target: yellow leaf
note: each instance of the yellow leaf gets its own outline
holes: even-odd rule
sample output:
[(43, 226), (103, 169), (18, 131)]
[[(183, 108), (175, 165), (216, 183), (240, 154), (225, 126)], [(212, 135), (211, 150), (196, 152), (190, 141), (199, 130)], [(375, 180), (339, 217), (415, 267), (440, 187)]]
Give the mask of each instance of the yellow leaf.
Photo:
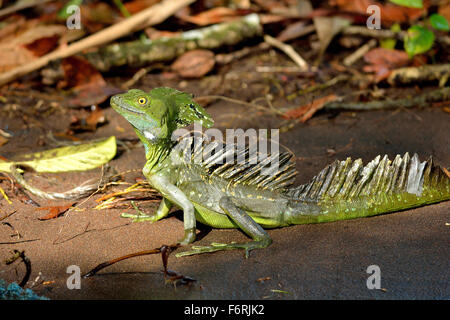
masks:
[(21, 156), (20, 159), (13, 159), (13, 161), (0, 161), (0, 171), (6, 172), (10, 172), (10, 168), (12, 164), (30, 167), (37, 172), (53, 172), (51, 173), (74, 171), (84, 171), (96, 168), (110, 161), (116, 155), (116, 141), (114, 135), (104, 140), (78, 145), (62, 147), (35, 153)]

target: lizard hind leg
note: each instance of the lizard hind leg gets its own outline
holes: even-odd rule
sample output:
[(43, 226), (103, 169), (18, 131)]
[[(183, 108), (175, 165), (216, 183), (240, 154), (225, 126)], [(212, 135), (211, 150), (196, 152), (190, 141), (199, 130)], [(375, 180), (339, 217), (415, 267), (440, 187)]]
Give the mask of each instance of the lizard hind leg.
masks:
[(245, 251), (245, 257), (248, 258), (250, 250), (268, 247), (272, 242), (272, 240), (265, 230), (250, 217), (246, 212), (235, 205), (230, 197), (223, 196), (219, 202), (220, 206), (229, 217), (249, 236), (254, 240), (243, 243), (232, 243), (228, 244), (218, 243), (213, 243), (209, 246), (192, 246), (192, 250), (178, 253), (177, 252), (176, 257), (192, 255), (204, 253), (208, 253), (225, 250), (244, 249)]

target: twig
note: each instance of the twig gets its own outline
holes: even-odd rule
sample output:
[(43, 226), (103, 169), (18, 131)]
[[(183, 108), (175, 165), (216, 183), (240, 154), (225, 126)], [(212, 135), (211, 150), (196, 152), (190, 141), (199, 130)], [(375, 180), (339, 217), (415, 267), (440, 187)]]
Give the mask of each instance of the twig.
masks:
[(257, 66), (256, 68), (256, 72), (265, 73), (297, 73), (301, 76), (308, 77), (312, 77), (316, 75), (316, 72), (309, 71), (305, 71), (302, 69), (298, 67), (280, 66)]
[[(155, 248), (150, 250), (146, 250), (130, 254), (116, 258), (98, 265), (83, 276), (83, 278), (91, 277), (101, 270), (111, 265), (123, 260), (139, 256), (155, 254), (161, 253), (169, 248), (170, 252), (171, 251), (181, 246), (178, 244), (174, 244), (176, 245), (171, 244), (173, 245), (164, 245), (158, 248)], [(164, 258), (163, 261), (164, 263)]]
[(101, 231), (105, 231), (112, 230), (126, 226), (127, 226), (131, 223), (130, 222), (123, 224), (115, 226), (109, 228), (99, 229), (88, 229), (90, 224), (89, 221), (86, 225), (85, 229), (81, 232), (62, 240), (59, 240), (59, 238), (57, 238), (51, 243), (54, 245), (58, 245), (72, 240), (87, 233), (97, 231), (95, 232)]
[(183, 7), (195, 1), (196, 0), (165, 0), (141, 11), (131, 17), (98, 32), (92, 35), (70, 45), (56, 50), (31, 62), (0, 75), (0, 85), (7, 83), (19, 77), (41, 68), (48, 64), (51, 61), (71, 56), (89, 48), (105, 44), (123, 36), (127, 34), (161, 22)]
[[(404, 40), (405, 36), (407, 35), (407, 31), (395, 32), (390, 30), (384, 29), (369, 29), (366, 27), (360, 26), (356, 26), (352, 25), (345, 28), (341, 32), (345, 35), (357, 35), (369, 37), (379, 39), (383, 39), (394, 38), (400, 40)], [(436, 35), (435, 39), (437, 42), (447, 46), (450, 45), (450, 37), (443, 35)]]
[(350, 66), (359, 59), (364, 56), (364, 54), (368, 52), (371, 49), (376, 46), (378, 40), (372, 39), (369, 41), (343, 60), (343, 64), (346, 66)]
[(8, 222), (2, 222), (2, 225), (5, 225), (11, 228), (11, 229), (15, 234), (16, 235), (11, 235), (11, 237), (17, 236), (17, 240), (18, 239), (22, 238), (22, 235), (16, 230), (18, 229), (15, 229), (13, 225)]
[(333, 78), (322, 84), (318, 84), (314, 86), (307, 87), (306, 89), (300, 90), (291, 94), (287, 96), (287, 100), (291, 100), (295, 98), (300, 95), (304, 95), (304, 94), (313, 92), (318, 90), (322, 90), (335, 85), (340, 82), (348, 80), (352, 76), (345, 74), (341, 74)]
[(10, 213), (5, 215), (6, 216), (1, 217), (0, 220), (1, 221), (11, 216), (17, 212), (17, 210), (14, 210), (14, 211)]
[(19, 11), (28, 8), (48, 2), (52, 1), (54, 0), (35, 0), (31, 1), (19, 1), (15, 4), (0, 10), (0, 17)]
[(302, 71), (307, 71), (309, 68), (307, 63), (291, 46), (280, 41), (268, 35), (265, 35), (264, 38), (265, 42), (281, 50), (282, 51), (292, 59), (299, 67)]
[[(255, 53), (267, 50), (272, 47), (266, 42), (260, 42), (257, 46), (251, 47), (245, 47), (239, 50), (229, 53), (216, 54), (215, 60), (216, 58), (216, 63), (220, 65), (224, 65), (236, 60), (238, 60), (250, 54)], [(289, 41), (306, 35), (315, 31), (315, 25), (308, 25), (302, 29), (298, 32), (291, 34), (280, 34), (276, 39), (283, 42)]]
[(41, 198), (53, 200), (76, 200), (84, 197), (91, 194), (92, 192), (96, 192), (105, 185), (106, 185), (111, 178), (111, 173), (103, 174), (103, 170), (101, 179), (98, 181), (95, 179), (91, 179), (74, 188), (64, 192), (46, 192), (34, 187), (27, 183), (21, 174), (17, 169), (17, 167), (14, 163), (10, 168), (11, 174), (20, 185), (25, 189), (31, 193)]
[(30, 277), (31, 273), (31, 264), (30, 260), (26, 257), (24, 253), (26, 251), (22, 251), (14, 250), (14, 255), (10, 258), (5, 261), (7, 265), (11, 264), (19, 258), (21, 258), (24, 263), (26, 268), (26, 272), (22, 280), (19, 284), (19, 285), (22, 289), (28, 281)]
[(31, 242), (40, 240), (42, 239), (37, 238), (36, 239), (22, 240), (7, 242), (0, 242), (0, 245), (6, 245), (22, 243)]
[[(392, 85), (395, 84), (403, 84), (420, 81), (429, 81), (438, 80), (440, 83), (443, 82), (441, 86), (443, 86), (448, 78), (450, 74), (450, 64), (442, 64), (438, 65), (426, 65), (418, 67), (410, 67), (400, 68), (392, 71), (387, 81)], [(445, 81), (441, 81), (442, 78)]]
[(367, 102), (351, 102), (347, 103), (343, 102), (331, 102), (324, 105), (324, 109), (334, 109), (357, 110), (374, 110), (394, 108), (402, 107), (407, 108), (426, 105), (433, 102), (438, 102), (448, 100), (450, 100), (450, 87), (445, 87), (426, 93), (412, 97), (400, 99), (388, 100), (373, 101)]
[(258, 109), (259, 110), (266, 112), (274, 113), (280, 115), (284, 113), (275, 109), (271, 109), (263, 106), (248, 102), (224, 96), (216, 95), (207, 95), (205, 96), (201, 96), (194, 98), (199, 100), (206, 99), (204, 100), (215, 99), (219, 99), (237, 104), (238, 104)]
[(90, 52), (83, 55), (89, 62), (99, 70), (103, 72), (107, 71), (113, 68), (126, 65), (136, 67), (143, 67), (151, 63), (167, 61), (171, 61), (182, 54), (190, 50), (199, 49), (205, 49), (209, 50), (221, 47), (225, 45), (230, 46), (242, 42), (247, 39), (253, 38), (262, 34), (262, 26), (257, 14), (250, 14), (236, 20), (224, 22), (201, 28), (187, 31), (181, 33), (176, 36), (168, 38), (166, 37), (149, 41), (144, 41), (138, 40), (111, 44), (103, 47), (96, 51)]

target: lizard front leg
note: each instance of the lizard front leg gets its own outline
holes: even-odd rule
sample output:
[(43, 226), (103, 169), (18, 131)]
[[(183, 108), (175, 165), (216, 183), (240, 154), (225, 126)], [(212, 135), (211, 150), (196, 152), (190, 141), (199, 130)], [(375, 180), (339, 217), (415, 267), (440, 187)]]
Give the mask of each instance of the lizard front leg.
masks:
[(164, 176), (156, 174), (151, 175), (145, 175), (151, 185), (160, 192), (163, 196), (165, 198), (182, 209), (183, 211), (183, 215), (185, 235), (179, 242), (181, 245), (185, 245), (191, 243), (195, 240), (196, 222), (193, 204), (189, 200), (183, 192), (177, 187), (169, 181), (169, 179)]
[(128, 218), (132, 218), (134, 223), (135, 222), (139, 222), (146, 221), (155, 222), (165, 217), (169, 214), (172, 204), (169, 200), (163, 197), (157, 210), (155, 214), (153, 215), (148, 215), (141, 212), (136, 208), (134, 209), (138, 210), (139, 214), (135, 215), (135, 214), (122, 213), (121, 217)]
[(219, 205), (222, 209), (239, 227), (242, 230), (253, 239), (253, 241), (242, 243), (233, 243), (229, 244), (213, 243), (209, 246), (193, 246), (191, 251), (187, 251), (176, 254), (177, 257), (205, 253), (214, 252), (223, 250), (244, 249), (245, 251), (245, 257), (248, 258), (250, 250), (267, 247), (271, 244), (272, 240), (266, 231), (257, 223), (243, 210), (235, 205), (230, 197), (224, 196), (219, 200)]

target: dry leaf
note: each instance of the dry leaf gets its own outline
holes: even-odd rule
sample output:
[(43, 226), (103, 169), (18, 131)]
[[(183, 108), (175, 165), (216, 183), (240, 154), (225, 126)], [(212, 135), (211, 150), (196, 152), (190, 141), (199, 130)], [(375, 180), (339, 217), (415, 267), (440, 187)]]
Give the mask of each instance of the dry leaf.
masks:
[(27, 49), (33, 53), (36, 57), (39, 57), (44, 55), (53, 50), (58, 46), (58, 42), (60, 37), (59, 35), (52, 35), (54, 36), (44, 37), (36, 40), (30, 43), (25, 45), (26, 49)]
[(292, 23), (288, 25), (285, 29), (281, 31), (277, 37), (278, 41), (285, 42), (296, 38), (303, 34), (305, 29), (306, 23), (303, 21), (297, 21), (299, 22)]
[(127, 9), (130, 14), (133, 14), (154, 5), (162, 0), (135, 0), (133, 1), (132, 1), (124, 3), (125, 8)]
[(375, 48), (366, 53), (364, 57), (365, 62), (371, 64), (366, 66), (362, 69), (366, 72), (375, 72), (375, 81), (378, 82), (383, 80), (387, 78), (392, 70), (401, 67), (406, 66), (410, 61), (408, 54), (402, 50), (389, 49), (383, 48)]
[(73, 203), (70, 203), (72, 204), (57, 206), (49, 206), (36, 208), (36, 210), (46, 210), (49, 212), (46, 215), (38, 218), (40, 220), (47, 220), (56, 218), (60, 215), (67, 211), (71, 206), (72, 208)]
[(67, 27), (58, 25), (36, 25), (36, 21), (30, 21), (27, 25), (28, 29), (19, 35), (8, 36), (4, 38), (1, 38), (0, 45), (0, 73), (2, 73), (29, 62), (36, 59), (38, 57), (33, 52), (27, 49), (26, 45), (34, 42), (40, 39), (56, 36), (59, 38), (65, 31)]
[(337, 100), (339, 97), (333, 94), (326, 96), (315, 100), (311, 103), (294, 109), (289, 111), (284, 114), (284, 118), (291, 119), (298, 119), (302, 122), (305, 122), (313, 116), (318, 110), (322, 109), (325, 104), (331, 101)]
[(450, 1), (445, 2), (447, 3), (443, 3), (439, 6), (438, 13), (446, 18), (446, 20), (450, 22)]
[(330, 5), (339, 7), (343, 11), (353, 12), (358, 13), (362, 15), (369, 15), (367, 12), (367, 8), (372, 5), (377, 5), (380, 9), (381, 22), (388, 25), (397, 22), (401, 23), (404, 22), (412, 22), (418, 19), (425, 13), (426, 13), (429, 6), (430, 5), (428, 1), (424, 1), (423, 8), (410, 8), (403, 6), (393, 4), (388, 2), (384, 4), (380, 2), (368, 0), (330, 0)]
[(172, 64), (171, 68), (179, 74), (180, 76), (188, 78), (197, 78), (201, 77), (206, 74), (214, 68), (215, 62), (215, 57), (213, 52), (208, 50), (193, 50), (183, 54)]
[(231, 21), (236, 19), (243, 15), (250, 13), (248, 10), (236, 10), (225, 7), (217, 7), (212, 9), (205, 11), (193, 16), (185, 15), (178, 15), (179, 18), (185, 21), (201, 26), (223, 22)]
[(98, 128), (97, 127), (105, 123), (106, 122), (106, 118), (102, 109), (97, 106), (94, 106), (94, 110), (92, 110), (86, 118), (80, 119), (75, 119), (75, 121), (70, 124), (70, 130), (77, 131), (77, 132), (84, 131), (94, 131)]
[(67, 101), (68, 106), (89, 106), (101, 103), (107, 99), (111, 95), (119, 92), (119, 89), (107, 85), (107, 84), (100, 72), (93, 67), (88, 61), (80, 57), (72, 56), (62, 60), (61, 66), (64, 71), (64, 80), (57, 84), (59, 88), (72, 88), (71, 93), (71, 97)]
[(319, 58), (326, 50), (326, 49), (334, 37), (336, 35), (345, 27), (349, 25), (350, 21), (347, 19), (342, 18), (338, 16), (333, 17), (317, 17), (313, 18), (314, 24), (320, 43), (320, 47)]

